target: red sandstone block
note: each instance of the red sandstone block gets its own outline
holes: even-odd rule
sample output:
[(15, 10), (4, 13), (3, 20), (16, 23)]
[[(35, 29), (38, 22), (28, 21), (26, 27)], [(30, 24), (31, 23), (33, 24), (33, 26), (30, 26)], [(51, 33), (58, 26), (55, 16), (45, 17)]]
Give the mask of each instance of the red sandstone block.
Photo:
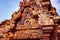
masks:
[(33, 29), (40, 28), (41, 30), (41, 26), (36, 22), (31, 20), (28, 20), (27, 24), (25, 21), (24, 24), (20, 24), (21, 22), (17, 24), (16, 30), (23, 29)]
[(50, 34), (46, 33), (47, 34), (43, 34), (43, 37), (50, 37)]
[(42, 36), (42, 31), (40, 30), (23, 30), (19, 31), (16, 31), (14, 35), (14, 39), (22, 39), (31, 38), (29, 39), (36, 38), (41, 38)]
[(49, 40), (49, 37), (43, 37), (43, 40)]
[(47, 27), (42, 27), (43, 30), (53, 30), (53, 26), (49, 26)]
[(38, 21), (40, 25), (54, 25), (54, 23), (53, 19), (41, 19)]

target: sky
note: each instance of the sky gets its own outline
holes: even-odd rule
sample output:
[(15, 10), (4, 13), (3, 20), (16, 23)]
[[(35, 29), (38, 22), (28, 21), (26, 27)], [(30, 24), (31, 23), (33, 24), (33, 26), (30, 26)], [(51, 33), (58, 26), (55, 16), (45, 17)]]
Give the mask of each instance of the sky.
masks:
[(60, 17), (60, 0), (51, 0), (52, 6), (56, 8), (56, 10)]
[[(19, 9), (19, 3), (23, 0), (0, 0), (0, 22), (6, 20), (6, 19), (10, 19), (12, 14)], [(51, 0), (52, 6), (56, 7), (57, 12), (60, 16), (60, 0)]]

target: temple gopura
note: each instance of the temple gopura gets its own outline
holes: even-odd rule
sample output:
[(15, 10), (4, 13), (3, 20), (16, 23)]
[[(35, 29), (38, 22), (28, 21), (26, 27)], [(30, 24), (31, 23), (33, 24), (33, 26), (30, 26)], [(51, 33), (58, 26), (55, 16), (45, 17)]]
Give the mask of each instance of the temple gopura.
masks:
[(50, 0), (23, 0), (22, 3), (21, 1), (19, 5), (20, 7), (18, 11), (13, 13), (10, 20), (6, 20), (2, 22), (0, 22), (0, 40), (60, 40), (60, 17), (56, 11), (55, 7), (52, 6)]

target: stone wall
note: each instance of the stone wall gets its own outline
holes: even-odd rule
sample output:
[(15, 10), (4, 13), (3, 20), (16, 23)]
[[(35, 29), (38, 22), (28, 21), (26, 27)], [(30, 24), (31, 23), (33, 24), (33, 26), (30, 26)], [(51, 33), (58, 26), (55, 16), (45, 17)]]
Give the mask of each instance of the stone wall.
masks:
[(60, 17), (57, 13), (55, 8), (51, 6), (51, 4), (50, 0), (23, 0), (23, 2), (20, 2), (19, 7), (20, 5), (20, 9), (16, 12), (13, 13), (11, 19), (10, 20), (6, 20), (0, 23), (0, 40), (60, 40)]

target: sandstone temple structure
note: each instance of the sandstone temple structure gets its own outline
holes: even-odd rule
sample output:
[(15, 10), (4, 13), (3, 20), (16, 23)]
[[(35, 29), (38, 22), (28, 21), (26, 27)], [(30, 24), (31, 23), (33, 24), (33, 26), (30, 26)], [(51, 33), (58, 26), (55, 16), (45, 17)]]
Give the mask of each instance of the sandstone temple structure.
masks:
[(14, 12), (10, 20), (6, 20), (0, 23), (0, 40), (60, 40), (60, 17), (57, 13), (56, 10), (51, 4), (50, 0), (23, 0), (23, 2), (20, 2), (19, 7), (20, 5), (20, 9), (16, 12)]

